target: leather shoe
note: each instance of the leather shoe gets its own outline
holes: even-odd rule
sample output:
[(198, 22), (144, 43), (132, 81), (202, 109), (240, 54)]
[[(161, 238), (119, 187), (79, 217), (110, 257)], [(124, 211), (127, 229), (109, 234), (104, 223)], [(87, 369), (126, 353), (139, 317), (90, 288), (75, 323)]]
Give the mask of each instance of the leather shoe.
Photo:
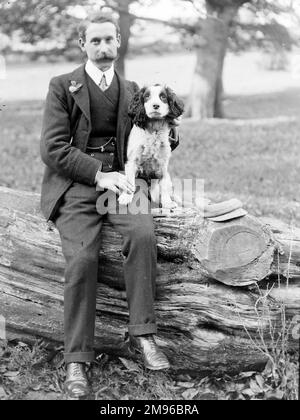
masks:
[(149, 335), (139, 336), (129, 336), (129, 348), (130, 352), (136, 353), (142, 356), (145, 367), (151, 370), (161, 370), (171, 368), (168, 360), (162, 351), (158, 347), (156, 343), (153, 334)]
[(67, 363), (66, 374), (66, 378), (64, 386), (64, 389), (68, 397), (75, 400), (81, 399), (88, 396), (90, 393), (90, 389), (89, 384), (86, 373), (85, 364), (83, 363), (73, 363)]

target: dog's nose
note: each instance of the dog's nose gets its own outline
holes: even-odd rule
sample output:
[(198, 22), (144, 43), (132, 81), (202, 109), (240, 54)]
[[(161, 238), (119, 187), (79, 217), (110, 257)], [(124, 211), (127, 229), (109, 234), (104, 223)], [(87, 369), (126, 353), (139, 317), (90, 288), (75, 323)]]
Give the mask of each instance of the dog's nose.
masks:
[(160, 105), (156, 104), (154, 104), (153, 107), (156, 111), (157, 110), (160, 108)]

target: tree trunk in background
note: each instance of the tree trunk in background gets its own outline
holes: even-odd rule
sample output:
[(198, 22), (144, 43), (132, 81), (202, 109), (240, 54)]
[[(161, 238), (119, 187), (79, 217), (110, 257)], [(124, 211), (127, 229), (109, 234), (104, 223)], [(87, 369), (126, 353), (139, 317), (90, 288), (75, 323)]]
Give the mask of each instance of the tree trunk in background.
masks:
[(201, 31), (197, 47), (197, 62), (187, 109), (187, 116), (200, 119), (209, 118), (222, 118), (224, 115), (222, 102), (223, 86), (223, 73), (224, 61), (227, 49), (230, 26), (239, 9), (239, 5), (224, 6), (222, 9), (217, 9), (207, 1), (207, 8), (208, 16), (201, 26)]
[(116, 64), (117, 69), (121, 75), (125, 76), (125, 59), (128, 51), (130, 34), (131, 32), (131, 27), (133, 23), (134, 19), (129, 15), (129, 6), (132, 2), (132, 0), (119, 0), (118, 3), (121, 9), (120, 13), (120, 17), (119, 21), (121, 34), (121, 46), (119, 50), (119, 58)]

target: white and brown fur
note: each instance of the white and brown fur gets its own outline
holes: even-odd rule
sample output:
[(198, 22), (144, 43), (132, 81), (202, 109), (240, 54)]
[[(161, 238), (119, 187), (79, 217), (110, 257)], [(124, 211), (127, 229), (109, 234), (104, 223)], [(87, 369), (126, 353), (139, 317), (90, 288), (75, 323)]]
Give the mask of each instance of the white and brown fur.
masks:
[[(172, 184), (168, 169), (169, 162), (171, 155), (171, 148), (169, 140), (170, 129), (174, 126), (174, 120), (180, 117), (184, 110), (183, 104), (170, 88), (159, 85), (155, 85), (141, 89), (135, 96), (129, 108), (129, 114), (132, 118), (134, 124), (128, 140), (127, 153), (127, 161), (125, 165), (125, 174), (128, 180), (134, 185), (136, 177), (140, 174), (142, 176), (152, 180), (150, 192), (151, 200), (165, 208), (173, 208), (178, 205), (171, 199), (172, 188)], [(125, 205), (131, 203), (134, 195), (123, 192), (119, 198), (120, 204)]]

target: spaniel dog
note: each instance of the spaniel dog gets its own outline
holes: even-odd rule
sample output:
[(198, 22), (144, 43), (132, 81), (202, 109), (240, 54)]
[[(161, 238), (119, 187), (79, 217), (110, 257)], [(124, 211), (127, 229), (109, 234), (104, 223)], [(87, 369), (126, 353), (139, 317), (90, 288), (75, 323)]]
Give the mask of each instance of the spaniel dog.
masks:
[[(128, 180), (134, 185), (136, 177), (140, 177), (151, 181), (150, 195), (153, 202), (160, 204), (164, 208), (172, 209), (177, 206), (176, 202), (172, 200), (171, 196), (172, 190), (172, 183), (168, 170), (168, 166), (171, 155), (171, 148), (169, 139), (170, 129), (176, 126), (175, 120), (181, 116), (184, 111), (184, 107), (183, 103), (170, 88), (159, 85), (152, 86), (143, 88), (135, 95), (129, 108), (129, 114), (133, 121), (133, 126), (128, 140), (127, 153), (127, 161), (125, 165), (125, 174)], [(119, 203), (123, 205), (127, 205), (131, 203), (134, 195), (123, 192), (119, 197)]]

